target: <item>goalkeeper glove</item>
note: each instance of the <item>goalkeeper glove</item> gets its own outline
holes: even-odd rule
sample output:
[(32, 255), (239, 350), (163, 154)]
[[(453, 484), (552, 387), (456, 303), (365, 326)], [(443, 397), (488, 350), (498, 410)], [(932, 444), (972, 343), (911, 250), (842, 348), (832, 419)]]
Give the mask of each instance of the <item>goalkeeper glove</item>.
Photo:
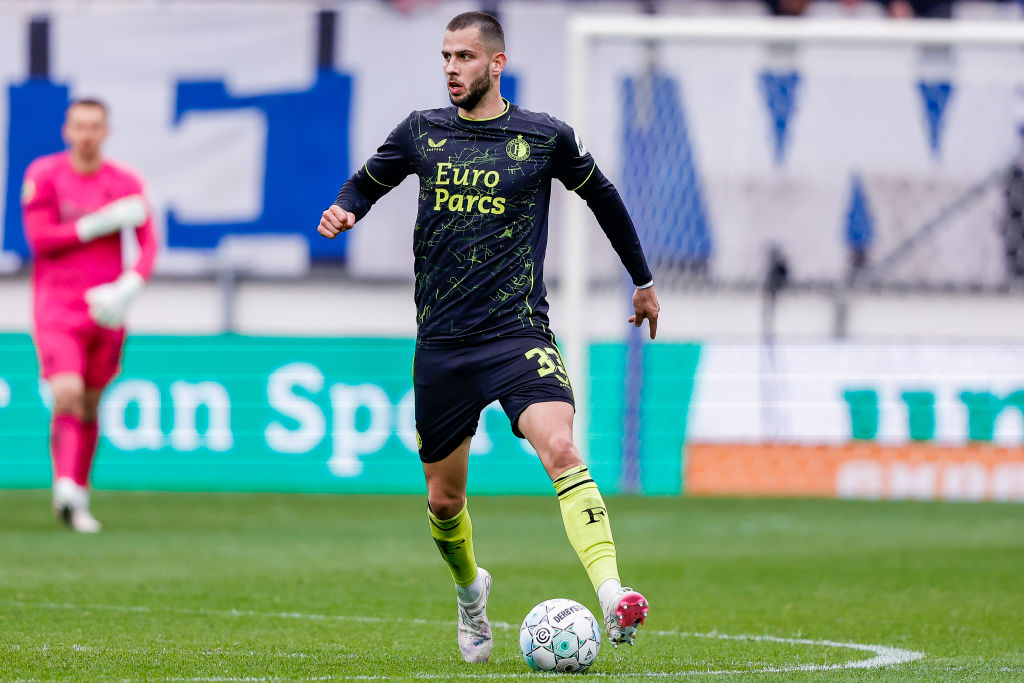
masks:
[(145, 222), (147, 215), (146, 203), (140, 195), (131, 195), (111, 202), (99, 210), (79, 218), (75, 225), (79, 240), (84, 243), (103, 236), (118, 232), (122, 226), (136, 227)]
[(130, 303), (141, 290), (144, 283), (143, 277), (133, 269), (122, 274), (115, 281), (90, 288), (86, 291), (85, 296), (86, 301), (89, 305), (89, 315), (100, 326), (113, 329), (121, 328)]

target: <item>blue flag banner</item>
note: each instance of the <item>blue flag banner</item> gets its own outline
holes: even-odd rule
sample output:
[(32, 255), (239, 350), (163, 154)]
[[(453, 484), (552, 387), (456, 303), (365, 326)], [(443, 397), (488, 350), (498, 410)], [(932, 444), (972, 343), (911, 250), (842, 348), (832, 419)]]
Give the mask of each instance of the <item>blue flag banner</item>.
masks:
[(760, 90), (769, 113), (771, 125), (770, 129), (774, 145), (774, 160), (777, 165), (782, 165), (784, 161), (787, 147), (789, 125), (795, 108), (797, 93), (801, 80), (800, 74), (796, 71), (784, 72), (774, 72), (766, 70), (759, 75)]
[(942, 136), (945, 122), (944, 117), (949, 101), (953, 93), (953, 84), (948, 81), (934, 81), (930, 82), (922, 80), (918, 82), (918, 88), (923, 100), (925, 117), (928, 130), (930, 148), (934, 157), (938, 159), (941, 155)]

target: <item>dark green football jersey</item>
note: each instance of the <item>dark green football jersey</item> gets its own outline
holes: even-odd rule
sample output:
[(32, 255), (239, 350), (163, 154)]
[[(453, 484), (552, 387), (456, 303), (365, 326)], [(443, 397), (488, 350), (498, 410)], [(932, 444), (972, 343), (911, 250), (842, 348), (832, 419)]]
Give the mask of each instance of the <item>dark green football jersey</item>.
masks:
[[(529, 328), (547, 333), (548, 321), (543, 269), (548, 233), (548, 213), (552, 178), (560, 180), (569, 190), (577, 190), (595, 178), (595, 161), (568, 125), (548, 115), (526, 111), (506, 102), (506, 110), (499, 116), (484, 120), (465, 119), (455, 107), (413, 112), (392, 131), (387, 140), (343, 188), (336, 203), (362, 218), (372, 203), (412, 173), (419, 177), (418, 209), (414, 231), (415, 283), (419, 345), (432, 346), (487, 339)], [(639, 285), (651, 278), (631, 224), (627, 225), (640, 260), (627, 266)]]

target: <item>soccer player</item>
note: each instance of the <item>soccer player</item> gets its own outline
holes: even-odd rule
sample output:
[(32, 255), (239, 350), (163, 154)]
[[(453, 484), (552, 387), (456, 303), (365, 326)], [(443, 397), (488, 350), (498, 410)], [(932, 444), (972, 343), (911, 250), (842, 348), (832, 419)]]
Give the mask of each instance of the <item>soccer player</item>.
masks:
[[(53, 470), (53, 511), (64, 524), (77, 532), (96, 533), (102, 528), (89, 510), (89, 477), (98, 439), (97, 410), (103, 389), (118, 372), (125, 335), (123, 322), (128, 306), (152, 271), (156, 250), (155, 234), (138, 175), (102, 157), (101, 146), (108, 134), (106, 106), (98, 100), (82, 99), (69, 105), (61, 132), (69, 150), (35, 159), (26, 170), (22, 196), (24, 230), (33, 255), (34, 338), (42, 375), (48, 382), (54, 400), (50, 442)], [(122, 270), (121, 229), (136, 231), (140, 255), (133, 268)]]
[(617, 191), (596, 166), (594, 160), (570, 126), (550, 116), (521, 109), (500, 97), (500, 76), (506, 61), (502, 26), (489, 14), (468, 11), (453, 18), (446, 28), (441, 52), (451, 107), (413, 112), (394, 129), (375, 155), (343, 185), (334, 204), (323, 212), (317, 232), (330, 239), (351, 228), (377, 200), (411, 174), (419, 176), (420, 188), (414, 243), (418, 328), (414, 364), (415, 420), (428, 496), (427, 516), (431, 533), (455, 580), (458, 605), (458, 641), (463, 658), (471, 663), (487, 661), (493, 644), (486, 608), (492, 576), (476, 564), (466, 492), (470, 437), (474, 434), (481, 409), (497, 399), (509, 417), (514, 434), (531, 442), (554, 485), (567, 534), (597, 592), (611, 643), (631, 643), (649, 608), (642, 594), (621, 586), (607, 508), (572, 439), (573, 393), (548, 321), (543, 273), (551, 179), (556, 179), (586, 200), (636, 285), (630, 322), (639, 327), (646, 318), (653, 340), (659, 310), (652, 277), (635, 230)]

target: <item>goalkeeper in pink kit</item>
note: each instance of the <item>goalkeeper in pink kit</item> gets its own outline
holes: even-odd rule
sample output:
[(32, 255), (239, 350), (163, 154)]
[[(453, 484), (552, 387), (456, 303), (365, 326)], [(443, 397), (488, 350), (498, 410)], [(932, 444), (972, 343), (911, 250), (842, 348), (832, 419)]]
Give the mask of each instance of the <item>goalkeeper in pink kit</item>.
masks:
[[(108, 133), (106, 105), (96, 100), (77, 100), (68, 107), (62, 133), (69, 151), (37, 158), (26, 171), (22, 196), (24, 229), (33, 257), (34, 337), (43, 377), (47, 379), (54, 398), (50, 445), (53, 467), (53, 510), (60, 520), (78, 532), (98, 532), (101, 526), (89, 511), (89, 477), (98, 438), (97, 411), (103, 389), (118, 374), (125, 335), (123, 321), (129, 305), (152, 271), (156, 250), (153, 224), (138, 175), (101, 157), (101, 146)], [(138, 261), (128, 270), (122, 266), (121, 229), (135, 231), (140, 249)]]

